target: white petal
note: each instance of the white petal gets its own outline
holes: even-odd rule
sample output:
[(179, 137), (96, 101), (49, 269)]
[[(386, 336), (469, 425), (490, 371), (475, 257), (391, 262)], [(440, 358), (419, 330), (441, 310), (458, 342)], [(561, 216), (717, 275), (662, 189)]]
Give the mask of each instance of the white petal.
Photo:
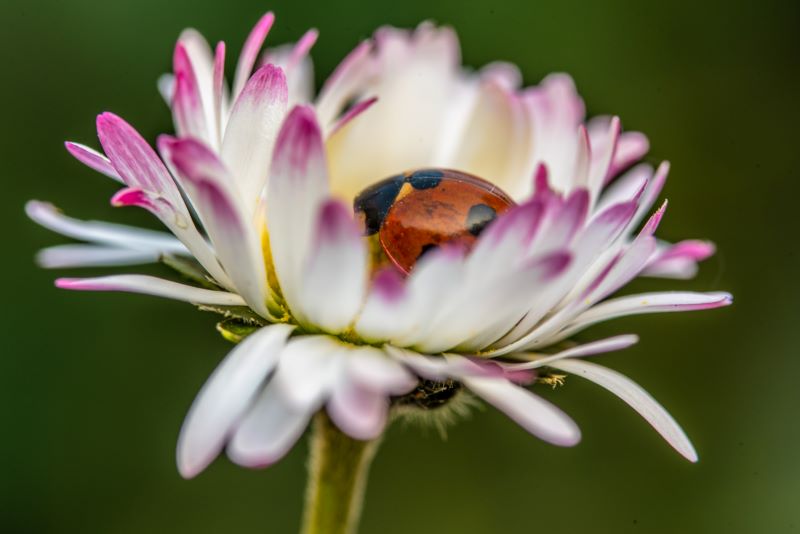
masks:
[(287, 401), (278, 388), (268, 384), (236, 429), (227, 447), (227, 455), (237, 464), (247, 467), (263, 467), (271, 465), (282, 458), (292, 447), (300, 437), (307, 426), (311, 417), (318, 407), (307, 406), (299, 408)]
[(580, 431), (572, 419), (555, 406), (525, 389), (514, 384), (503, 378), (481, 378), (473, 377), (463, 379), (464, 385), (471, 391), (502, 411), (530, 433), (548, 442), (562, 446), (571, 446), (577, 444), (580, 440)]
[(567, 358), (581, 357), (620, 350), (627, 348), (638, 342), (639, 338), (635, 335), (621, 335), (600, 340), (576, 346), (549, 356), (539, 355), (534, 360), (524, 363), (503, 365), (503, 369), (512, 370), (534, 369), (548, 365), (552, 362)]
[(186, 285), (146, 275), (113, 275), (104, 277), (75, 279), (63, 278), (56, 280), (56, 286), (64, 289), (90, 291), (116, 291), (137, 293), (156, 296), (198, 304), (206, 304), (230, 306), (243, 306), (247, 303), (238, 295), (222, 291), (210, 290)]
[(157, 90), (168, 106), (171, 106), (174, 97), (175, 83), (175, 78), (173, 74), (169, 73), (160, 75), (157, 81)]
[(123, 248), (187, 255), (188, 251), (182, 243), (170, 234), (123, 225), (98, 221), (83, 221), (69, 217), (60, 212), (55, 206), (49, 203), (38, 201), (30, 201), (25, 205), (26, 214), (37, 223), (57, 233), (75, 239)]
[(340, 375), (341, 369), (341, 353), (346, 350), (346, 346), (331, 336), (298, 336), (289, 342), (271, 384), (280, 389), (287, 402), (299, 409), (307, 410), (309, 406), (321, 405), (334, 386)]
[(158, 262), (161, 255), (157, 250), (141, 250), (92, 245), (74, 244), (68, 244), (49, 247), (39, 251), (36, 256), (36, 260), (39, 265), (46, 268), (88, 267), (111, 266), (123, 266), (144, 264)]
[(375, 54), (370, 60), (374, 75), (362, 80), (353, 97), (357, 100), (367, 97), (377, 96), (379, 100), (368, 113), (339, 130), (328, 142), (333, 191), (343, 198), (352, 198), (367, 185), (407, 169), (415, 169), (439, 165), (434, 159), (438, 144), (448, 133), (452, 126), (448, 119), (452, 96), (460, 81), (458, 38), (450, 28), (437, 28), (424, 23), (413, 34), (392, 28), (382, 28), (375, 34)]
[(306, 269), (301, 292), (300, 306), (304, 315), (310, 323), (331, 333), (339, 333), (350, 325), (361, 307), (366, 288), (369, 263), (368, 252), (359, 228), (353, 219), (351, 209), (336, 201), (329, 201), (321, 208), (315, 230), (315, 241)]
[(408, 367), (420, 376), (430, 380), (441, 381), (456, 378), (460, 378), (464, 373), (466, 366), (462, 365), (466, 359), (462, 357), (452, 360), (442, 357), (436, 357), (423, 355), (413, 351), (389, 345), (385, 345), (384, 350), (394, 358)]
[(368, 390), (389, 395), (398, 395), (406, 393), (415, 387), (418, 381), (402, 364), (382, 350), (368, 346), (352, 347), (343, 357), (343, 362), (347, 376), (353, 382)]
[(209, 378), (194, 401), (183, 425), (178, 443), (177, 456), (179, 470), (184, 477), (191, 478), (198, 474), (217, 456), (234, 427), (249, 406), (268, 375), (277, 363), (292, 327), (287, 325), (273, 325), (261, 329), (246, 338), (232, 350)]
[(461, 132), (452, 136), (457, 138), (456, 149), (447, 159), (436, 164), (449, 168), (464, 169), (475, 175), (489, 178), (495, 184), (508, 193), (514, 195), (521, 186), (520, 182), (524, 181), (527, 187), (529, 180), (527, 169), (530, 149), (532, 142), (532, 127), (529, 114), (525, 113), (519, 97), (501, 83), (489, 77), (484, 79), (479, 85), (469, 116)]
[(585, 361), (568, 359), (551, 364), (552, 367), (580, 376), (597, 384), (615, 394), (645, 418), (667, 442), (689, 461), (696, 462), (698, 458), (696, 451), (682, 429), (664, 408), (650, 395), (641, 387), (620, 373), (593, 363)]

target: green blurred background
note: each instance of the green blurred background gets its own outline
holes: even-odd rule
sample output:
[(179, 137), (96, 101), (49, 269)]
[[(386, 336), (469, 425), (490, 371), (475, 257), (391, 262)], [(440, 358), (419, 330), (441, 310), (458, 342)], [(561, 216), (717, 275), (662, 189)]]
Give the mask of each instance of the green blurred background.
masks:
[(173, 43), (182, 27), (193, 26), (237, 52), (250, 27), (265, 10), (273, 9), (279, 18), (268, 41), (273, 44), (296, 39), (307, 27), (318, 26), (322, 36), (313, 52), (319, 81), (349, 49), (383, 23), (410, 27), (427, 18), (454, 26), (462, 39), (464, 63), (476, 67), (499, 58), (519, 64), (529, 85), (553, 70), (572, 73), (592, 113), (619, 113), (626, 127), (647, 132), (652, 143), (651, 162), (669, 158), (674, 166), (666, 191), (671, 203), (661, 234), (665, 238), (708, 237), (720, 250), (693, 282), (637, 281), (634, 290), (673, 288), (733, 291), (736, 305), (717, 311), (621, 319), (584, 333), (584, 340), (627, 331), (642, 335), (637, 347), (601, 359), (646, 386), (682, 423), (702, 456), (697, 466), (680, 459), (638, 416), (610, 394), (575, 377), (557, 391), (543, 391), (575, 418), (585, 432), (582, 444), (561, 450), (537, 441), (492, 409), (480, 410), (441, 440), (435, 432), (397, 425), (390, 430), (372, 471), (362, 532), (554, 533), (791, 532), (800, 530), (799, 314), (797, 195), (800, 191), (796, 99), (800, 91), (798, 2), (570, 2), (560, 1), (476, 2), (432, 0), (385, 3), (351, 0), (333, 2), (162, 0), (110, 1), (4, 0), (0, 4), (3, 121), (0, 130), (3, 253), (2, 354), (0, 361), (0, 529), (3, 533), (289, 533), (297, 530), (304, 484), (305, 439), (284, 461), (266, 471), (247, 471), (221, 459), (194, 481), (181, 480), (173, 462), (178, 427), (199, 387), (229, 347), (214, 331), (215, 318), (179, 303), (132, 295), (67, 293), (52, 287), (53, 278), (78, 272), (44, 272), (31, 261), (37, 248), (64, 241), (24, 219), (23, 204), (28, 198), (49, 199), (75, 216), (153, 225), (146, 213), (109, 207), (115, 184), (72, 161), (60, 144), (67, 138), (95, 145), (94, 114), (110, 109), (129, 119), (150, 139), (172, 127), (154, 85), (157, 76), (168, 69)]

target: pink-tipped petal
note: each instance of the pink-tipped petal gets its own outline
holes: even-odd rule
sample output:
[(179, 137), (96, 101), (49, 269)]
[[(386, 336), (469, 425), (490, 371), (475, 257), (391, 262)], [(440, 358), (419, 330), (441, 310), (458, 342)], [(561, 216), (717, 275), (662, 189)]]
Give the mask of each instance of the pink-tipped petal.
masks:
[(363, 41), (351, 51), (326, 80), (317, 99), (316, 105), (321, 124), (326, 125), (333, 124), (346, 102), (352, 98), (357, 88), (366, 82), (374, 69), (370, 54), (374, 45), (369, 41)]
[(618, 117), (613, 117), (609, 120), (602, 139), (603, 140), (598, 143), (596, 138), (590, 138), (590, 144), (592, 151), (592, 157), (589, 181), (589, 189), (591, 193), (593, 202), (597, 199), (611, 172), (613, 163), (613, 159), (616, 152), (621, 131), (621, 124)]
[(327, 411), (334, 423), (344, 432), (353, 438), (359, 440), (371, 440), (379, 437), (385, 427), (389, 410), (389, 400), (387, 396), (346, 380), (342, 380), (337, 386), (327, 404)]
[(561, 203), (549, 202), (549, 208), (544, 216), (542, 229), (537, 233), (536, 238), (529, 246), (530, 250), (540, 254), (559, 249), (569, 247), (577, 234), (584, 226), (589, 213), (590, 197), (589, 191), (583, 188), (577, 188)]
[(116, 207), (122, 207), (133, 206), (145, 209), (159, 218), (180, 240), (181, 245), (190, 255), (194, 256), (215, 280), (226, 288), (231, 289), (232, 285), (227, 275), (219, 264), (214, 252), (207, 242), (204, 236), (199, 233), (190, 218), (182, 199), (178, 209), (165, 198), (153, 193), (137, 188), (125, 188), (120, 190), (112, 197), (111, 204)]
[[(533, 136), (537, 141), (533, 156), (531, 169), (540, 163), (546, 163), (549, 169), (551, 182), (558, 191), (567, 191), (578, 185), (587, 183), (577, 178), (576, 165), (579, 143), (584, 143), (584, 148), (588, 147), (587, 139), (581, 140), (578, 132), (585, 115), (585, 106), (577, 92), (573, 81), (567, 74), (557, 73), (548, 76), (537, 86), (526, 91), (524, 98), (532, 114)], [(588, 170), (588, 160), (584, 158), (584, 168)]]
[(75, 279), (69, 278), (61, 278), (56, 280), (55, 285), (62, 289), (85, 291), (117, 291), (144, 294), (198, 304), (204, 304), (230, 306), (241, 306), (246, 305), (244, 300), (238, 295), (223, 291), (210, 290), (182, 284), (146, 275), (113, 275), (104, 277)]
[(714, 244), (706, 241), (694, 240), (686, 240), (673, 245), (665, 245), (659, 244), (660, 249), (654, 254), (641, 274), (645, 276), (679, 279), (688, 279), (694, 277), (698, 269), (698, 262), (705, 260), (714, 254), (715, 250)]
[(572, 183), (572, 187), (584, 187), (588, 188), (592, 186), (590, 182), (591, 176), (592, 149), (589, 141), (588, 132), (582, 123), (578, 128), (577, 140), (577, 149), (574, 166), (571, 172)]
[(183, 31), (179, 37), (178, 44), (185, 49), (195, 77), (198, 91), (203, 106), (206, 124), (211, 128), (214, 123), (213, 98), (213, 92), (215, 60), (214, 54), (207, 40), (196, 30), (190, 28)]
[[(459, 247), (441, 247), (428, 253), (418, 261), (406, 282), (406, 296), (402, 301), (394, 303), (392, 307), (393, 314), (389, 320), (388, 329), (391, 333), (388, 339), (397, 346), (412, 346), (426, 339), (436, 336), (437, 317), (442, 313), (444, 308), (450, 305), (464, 286), (464, 251)], [(359, 322), (357, 330), (364, 325)]]
[(425, 334), (413, 345), (423, 352), (436, 353), (458, 347), (459, 351), (472, 351), (481, 349), (507, 332), (524, 316), (531, 303), (536, 301), (538, 295), (556, 277), (565, 271), (572, 258), (567, 251), (559, 251), (533, 260), (522, 267), (496, 271), (483, 278), (472, 278), (465, 281), (439, 306), (440, 310), (421, 333)]
[[(643, 157), (649, 149), (649, 143), (647, 137), (639, 132), (621, 132), (612, 125), (615, 118), (604, 116), (597, 116), (588, 121), (588, 127), (592, 148), (596, 155), (603, 154), (609, 157), (608, 161), (604, 161), (603, 168), (607, 171), (600, 187), (607, 186), (620, 172), (624, 171), (633, 165)], [(600, 163), (596, 156), (595, 163)], [(600, 165), (596, 169), (601, 170)]]
[(608, 175), (606, 179), (606, 184), (621, 172), (634, 164), (645, 156), (649, 150), (649, 142), (647, 137), (643, 134), (639, 132), (625, 132), (620, 135)]
[(671, 446), (689, 461), (694, 462), (698, 461), (697, 453), (685, 433), (672, 417), (653, 397), (637, 384), (618, 372), (587, 361), (565, 359), (551, 364), (552, 367), (577, 375), (597, 384), (613, 393), (642, 415)]
[(368, 292), (363, 309), (354, 328), (362, 338), (371, 342), (387, 340), (406, 331), (406, 325), (413, 321), (412, 303), (403, 275), (392, 266), (381, 270), (373, 277), (371, 286)]
[(289, 108), (299, 104), (308, 104), (314, 101), (316, 92), (314, 81), (314, 67), (310, 56), (306, 55), (298, 60), (292, 59), (297, 57), (299, 43), (290, 43), (267, 49), (262, 55), (258, 65), (272, 64), (283, 69), (287, 79)]
[[(173, 60), (173, 66), (175, 78), (175, 88), (172, 102), (172, 106), (176, 128), (178, 135), (195, 137), (209, 143), (214, 141), (209, 123), (211, 117), (207, 116), (202, 92), (191, 60), (184, 44), (179, 41), (175, 49)], [(207, 97), (211, 99), (210, 88)]]
[(460, 349), (470, 351), (481, 351), (492, 344), (526, 319), (537, 321), (536, 315), (546, 313), (564, 292), (565, 277), (573, 260), (572, 256), (566, 249), (543, 254), (532, 259), (529, 264), (517, 272), (512, 271), (481, 290), (473, 293), (469, 307), (475, 306), (478, 310), (490, 310), (489, 319), (478, 317), (479, 313), (461, 309), (453, 320), (470, 326), (463, 331), (471, 333), (458, 345)]
[(670, 167), (669, 162), (664, 161), (658, 167), (653, 177), (649, 180), (647, 185), (644, 189), (639, 200), (639, 207), (635, 216), (630, 223), (629, 231), (633, 230), (646, 216), (655, 203), (666, 182)]
[(266, 306), (269, 298), (266, 271), (259, 238), (247, 212), (243, 209), (235, 191), (231, 191), (231, 178), (224, 166), (206, 146), (193, 139), (182, 139), (178, 140), (161, 137), (160, 144), (183, 180), (184, 189), (194, 205), (215, 249), (217, 257), (240, 294), (256, 312), (266, 317), (270, 316)]
[(337, 201), (328, 201), (321, 208), (316, 222), (315, 235), (303, 278), (304, 282), (301, 288), (299, 305), (308, 321), (318, 327), (331, 333), (338, 333), (348, 328), (361, 308), (367, 286), (369, 263), (368, 251), (362, 237), (360, 229), (353, 218), (351, 208)]
[(258, 70), (249, 80), (235, 103), (228, 122), (222, 147), (221, 157), (229, 169), (245, 204), (253, 211), (261, 198), (269, 173), (273, 149), (281, 124), (285, 117), (288, 97), (286, 78), (281, 68), (272, 65), (266, 65)]
[(212, 92), (212, 110), (214, 142), (216, 147), (222, 147), (223, 115), (226, 111), (227, 103), (227, 99), (225, 79), (225, 68), (226, 46), (224, 42), (219, 42), (216, 47), (215, 51), (212, 78), (213, 87)]
[(198, 474), (218, 455), (227, 439), (251, 404), (263, 382), (278, 362), (292, 327), (287, 325), (274, 325), (260, 329), (236, 346), (209, 378), (197, 396), (182, 427), (177, 449), (177, 461), (180, 474), (186, 478), (192, 478)]
[(134, 128), (122, 119), (114, 114), (106, 112), (98, 116), (97, 121), (98, 136), (105, 152), (122, 179), (128, 186), (135, 187), (158, 194), (165, 197), (176, 205), (175, 200), (180, 198), (180, 194), (168, 171), (155, 152)]
[(275, 270), (283, 295), (292, 311), (302, 322), (301, 293), (303, 281), (302, 276), (313, 246), (314, 232), (320, 207), (329, 194), (327, 165), (321, 132), (312, 108), (298, 105), (290, 112), (281, 129), (275, 147), (270, 179), (267, 188), (267, 220)]
[(234, 81), (232, 96), (235, 100), (244, 88), (251, 73), (259, 52), (276, 18), (272, 12), (268, 12), (259, 20), (252, 30), (247, 39), (239, 56)]
[(659, 292), (620, 297), (606, 301), (596, 305), (579, 315), (558, 334), (557, 340), (566, 338), (577, 332), (597, 323), (624, 316), (655, 313), (689, 311), (711, 309), (726, 306), (732, 304), (732, 296), (725, 292), (698, 293), (694, 292)]
[(613, 205), (593, 217), (582, 231), (576, 236), (573, 248), (576, 258), (575, 265), (579, 272), (587, 269), (603, 254), (617, 250), (626, 236), (624, 232), (630, 227), (631, 221), (637, 210), (637, 205), (634, 200)]
[(645, 163), (636, 166), (613, 182), (610, 186), (606, 188), (596, 205), (595, 211), (600, 212), (617, 203), (638, 200), (643, 192), (647, 184), (653, 176), (654, 171), (651, 165)]
[(573, 446), (579, 442), (581, 435), (579, 429), (569, 416), (553, 405), (523, 388), (515, 385), (505, 379), (471, 377), (464, 379), (464, 385), (472, 392), (503, 412), (530, 433), (550, 443), (561, 446)]
[(319, 34), (318, 30), (312, 28), (305, 33), (298, 41), (293, 48), (287, 62), (286, 70), (292, 70), (298, 67), (308, 55), (311, 49), (317, 41)]
[(111, 163), (109, 159), (102, 154), (91, 148), (84, 145), (72, 142), (66, 142), (65, 146), (72, 156), (79, 160), (83, 164), (117, 181), (122, 183), (123, 181)]
[(667, 201), (652, 215), (643, 228), (631, 244), (623, 249), (619, 255), (610, 259), (606, 275), (580, 299), (584, 303), (577, 305), (576, 309), (584, 309), (614, 293), (642, 272), (655, 252), (657, 247), (657, 242), (653, 235), (662, 219), (667, 205)]
[(378, 97), (373, 97), (360, 101), (355, 104), (340, 117), (335, 122), (329, 129), (326, 137), (332, 136), (351, 121), (367, 110), (378, 101)]
[(525, 252), (529, 249), (539, 231), (548, 207), (539, 199), (534, 199), (511, 209), (492, 222), (481, 235), (467, 259), (467, 275), (474, 279), (492, 277), (496, 277), (497, 273), (508, 272), (521, 264), (528, 257)]

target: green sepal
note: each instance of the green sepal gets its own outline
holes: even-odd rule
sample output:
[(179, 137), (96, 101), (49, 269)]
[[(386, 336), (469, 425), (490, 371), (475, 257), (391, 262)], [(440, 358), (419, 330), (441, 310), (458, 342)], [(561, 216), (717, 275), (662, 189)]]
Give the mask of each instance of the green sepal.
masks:
[(243, 322), (237, 319), (227, 319), (217, 323), (216, 328), (225, 339), (236, 344), (240, 342), (245, 338), (260, 328), (260, 326)]
[(224, 316), (226, 320), (234, 320), (249, 326), (259, 327), (269, 324), (266, 320), (254, 312), (250, 308), (243, 306), (224, 306), (204, 304), (197, 304), (198, 309), (219, 314)]

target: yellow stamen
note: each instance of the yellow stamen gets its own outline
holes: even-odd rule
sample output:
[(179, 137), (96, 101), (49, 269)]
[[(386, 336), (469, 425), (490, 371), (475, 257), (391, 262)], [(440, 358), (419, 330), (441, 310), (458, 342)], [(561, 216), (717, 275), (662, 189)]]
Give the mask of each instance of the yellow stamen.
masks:
[(549, 373), (538, 378), (538, 382), (549, 385), (554, 389), (559, 386), (564, 386), (566, 376), (568, 375), (562, 374)]

